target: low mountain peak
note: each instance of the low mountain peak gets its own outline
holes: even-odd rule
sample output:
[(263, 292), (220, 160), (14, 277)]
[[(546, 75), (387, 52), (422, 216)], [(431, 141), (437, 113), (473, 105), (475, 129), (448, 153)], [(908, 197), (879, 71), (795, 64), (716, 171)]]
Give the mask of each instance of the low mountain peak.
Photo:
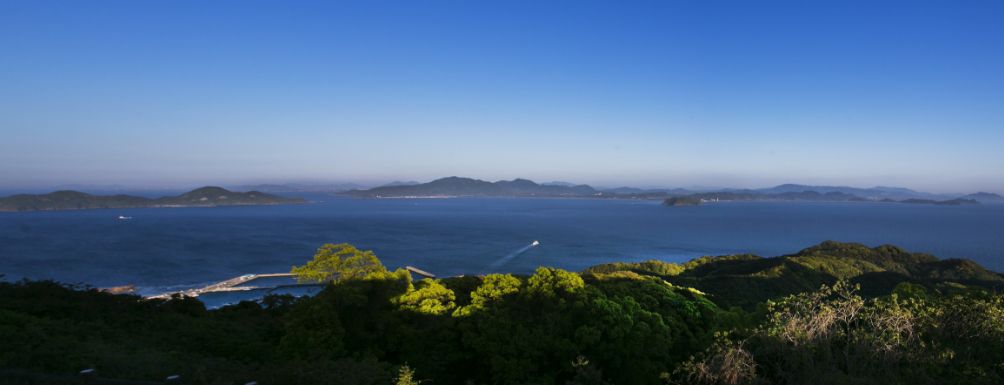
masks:
[(72, 190), (61, 190), (46, 194), (53, 197), (87, 197), (92, 195), (83, 192)]
[(233, 192), (218, 186), (204, 186), (206, 187), (197, 188), (182, 195), (187, 196), (198, 196), (219, 195), (223, 195), (232, 194)]
[(521, 178), (517, 178), (510, 181), (500, 180), (502, 181), (495, 182), (496, 184), (509, 185), (520, 186), (531, 187), (538, 186), (538, 184), (530, 180)]

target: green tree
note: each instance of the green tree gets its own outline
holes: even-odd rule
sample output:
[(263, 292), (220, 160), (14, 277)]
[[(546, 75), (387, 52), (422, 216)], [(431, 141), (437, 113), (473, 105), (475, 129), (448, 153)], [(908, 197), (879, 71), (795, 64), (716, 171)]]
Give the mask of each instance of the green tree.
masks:
[(406, 364), (399, 367), (398, 375), (395, 381), (395, 385), (418, 385), (425, 381), (423, 381), (414, 379), (414, 370)]
[(527, 279), (527, 284), (529, 293), (552, 299), (555, 295), (575, 293), (585, 287), (583, 279), (578, 274), (559, 269), (539, 267), (533, 275)]
[(470, 293), (471, 302), (470, 305), (458, 308), (454, 315), (459, 316), (465, 316), (482, 309), (493, 302), (499, 301), (504, 297), (518, 293), (522, 284), (520, 279), (510, 274), (489, 274), (484, 277), (482, 284)]
[(408, 292), (397, 298), (396, 301), (401, 308), (419, 313), (433, 315), (439, 315), (448, 314), (456, 307), (455, 303), (456, 297), (455, 293), (438, 282), (427, 278), (419, 283), (419, 288)]
[(329, 301), (311, 300), (298, 302), (286, 316), (285, 327), (285, 332), (280, 341), (278, 351), (286, 357), (307, 360), (314, 360), (322, 358), (336, 358), (344, 351), (344, 331), (334, 306)]
[(375, 273), (386, 273), (386, 269), (372, 251), (362, 251), (347, 243), (340, 244), (326, 244), (319, 248), (315, 254), (313, 260), (302, 266), (293, 266), (291, 272), (301, 282), (319, 282), (361, 279)]
[[(981, 292), (947, 296), (936, 293), (923, 293), (918, 286), (901, 285), (893, 295), (867, 300), (857, 294), (858, 288), (842, 280), (831, 286), (824, 286), (818, 291), (793, 295), (768, 304), (767, 317), (763, 324), (747, 333), (738, 333), (721, 338), (703, 354), (682, 366), (675, 379), (676, 383), (697, 384), (761, 384), (765, 383), (866, 384), (1001, 384), (1004, 375), (1004, 297)], [(911, 294), (903, 300), (899, 294)]]

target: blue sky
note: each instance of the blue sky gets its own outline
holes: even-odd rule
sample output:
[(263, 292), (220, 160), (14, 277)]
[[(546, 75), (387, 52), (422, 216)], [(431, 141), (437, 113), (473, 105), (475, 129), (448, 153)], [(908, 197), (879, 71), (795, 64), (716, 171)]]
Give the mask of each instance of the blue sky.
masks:
[(410, 1), (406, 2), (256, 1), (4, 1), (0, 12), (0, 188), (39, 187), (67, 184), (117, 184), (137, 187), (296, 181), (350, 181), (425, 180), (451, 175), (496, 179), (566, 180), (603, 185), (759, 187), (787, 182), (865, 186), (898, 185), (942, 192), (1004, 189), (1004, 1), (955, 1), (924, 2), (618, 1)]

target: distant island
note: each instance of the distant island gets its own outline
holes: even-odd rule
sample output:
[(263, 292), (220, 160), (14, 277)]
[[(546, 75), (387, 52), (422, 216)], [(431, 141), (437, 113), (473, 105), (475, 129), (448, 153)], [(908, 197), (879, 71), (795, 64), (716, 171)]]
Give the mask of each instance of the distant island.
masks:
[(365, 198), (403, 198), (414, 197), (418, 198), (435, 197), (583, 197), (597, 196), (604, 194), (587, 185), (541, 184), (525, 179), (515, 179), (511, 181), (503, 181), (491, 182), (475, 179), (458, 177), (454, 176), (435, 180), (427, 183), (415, 184), (396, 184), (383, 186), (365, 190), (351, 190), (344, 193), (349, 196)]
[(908, 199), (901, 201), (901, 203), (920, 204), (948, 205), (954, 206), (963, 205), (979, 204), (978, 200), (972, 199), (966, 199), (956, 198), (958, 199), (944, 200), (940, 201), (936, 200), (924, 199)]
[(970, 199), (980, 201), (995, 201), (999, 202), (1004, 201), (1004, 197), (998, 194), (985, 192), (979, 192), (975, 193), (966, 195), (960, 198), (965, 199)]
[(945, 200), (924, 199), (916, 198), (897, 200), (887, 198), (879, 200), (871, 200), (848, 194), (836, 192), (822, 193), (814, 191), (790, 192), (777, 194), (721, 192), (709, 193), (697, 193), (684, 196), (667, 198), (662, 202), (664, 206), (694, 206), (709, 202), (736, 201), (805, 201), (828, 202), (871, 202), (892, 203), (925, 204), (948, 206), (977, 205), (981, 203), (974, 199), (964, 199), (960, 198)]
[(702, 200), (698, 198), (692, 197), (675, 197), (671, 198), (668, 198), (664, 200), (663, 204), (667, 206), (696, 206), (701, 204)]
[(219, 187), (207, 186), (176, 196), (163, 197), (154, 199), (128, 195), (93, 195), (77, 191), (58, 191), (46, 194), (22, 194), (0, 198), (0, 211), (39, 211), (126, 208), (169, 207), (205, 207), (247, 205), (269, 205), (306, 203), (302, 198), (287, 198), (256, 191), (236, 192)]
[(470, 178), (452, 176), (425, 183), (394, 183), (369, 189), (355, 189), (337, 193), (341, 195), (359, 198), (438, 198), (461, 197), (535, 197), (558, 198), (606, 198), (662, 200), (666, 206), (692, 206), (707, 202), (736, 201), (805, 201), (828, 202), (897, 202), (917, 204), (952, 205), (968, 205), (983, 202), (1004, 202), (1004, 198), (996, 194), (983, 192), (966, 195), (942, 195), (926, 193), (898, 187), (857, 188), (836, 186), (817, 186), (786, 184), (764, 189), (724, 189), (709, 191), (695, 191), (683, 189), (645, 189), (630, 187), (602, 189), (583, 184), (578, 185), (565, 182), (554, 182), (539, 184), (531, 180), (518, 178), (510, 181), (505, 180), (492, 182)]

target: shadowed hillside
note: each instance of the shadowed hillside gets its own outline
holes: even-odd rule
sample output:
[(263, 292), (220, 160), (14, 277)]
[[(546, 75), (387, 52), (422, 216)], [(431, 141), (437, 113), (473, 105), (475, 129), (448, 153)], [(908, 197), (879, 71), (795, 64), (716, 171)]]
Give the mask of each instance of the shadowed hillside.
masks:
[(185, 384), (286, 384), (371, 385), (428, 383), (454, 385), (482, 384), (625, 385), (714, 384), (999, 384), (1004, 375), (1004, 296), (982, 289), (999, 287), (1004, 278), (967, 260), (942, 260), (890, 246), (871, 248), (858, 244), (827, 242), (788, 256), (769, 258), (747, 255), (700, 258), (681, 264), (652, 261), (598, 265), (581, 274), (541, 266), (530, 276), (495, 274), (414, 281), (407, 269), (387, 270), (374, 254), (345, 244), (322, 246), (309, 263), (291, 269), (303, 280), (325, 283), (325, 289), (314, 297), (271, 296), (210, 311), (196, 298), (149, 299), (45, 282), (0, 283), (0, 374), (18, 372), (19, 384), (78, 383), (75, 373), (89, 367), (104, 379), (158, 381), (177, 373)]
[(657, 276), (677, 285), (693, 287), (709, 294), (709, 298), (723, 306), (740, 306), (749, 308), (768, 299), (817, 289), (824, 284), (831, 284), (841, 279), (861, 284), (861, 292), (866, 295), (888, 294), (898, 283), (913, 283), (934, 289), (956, 289), (970, 287), (993, 289), (1004, 289), (1004, 276), (986, 269), (972, 261), (955, 259), (941, 260), (928, 254), (907, 252), (895, 246), (885, 245), (873, 248), (859, 244), (828, 241), (793, 254), (769, 258), (752, 255), (739, 255), (698, 258), (683, 264), (675, 264), (657, 261), (600, 265), (587, 269), (584, 273), (610, 273), (616, 271), (630, 271), (640, 274)]

